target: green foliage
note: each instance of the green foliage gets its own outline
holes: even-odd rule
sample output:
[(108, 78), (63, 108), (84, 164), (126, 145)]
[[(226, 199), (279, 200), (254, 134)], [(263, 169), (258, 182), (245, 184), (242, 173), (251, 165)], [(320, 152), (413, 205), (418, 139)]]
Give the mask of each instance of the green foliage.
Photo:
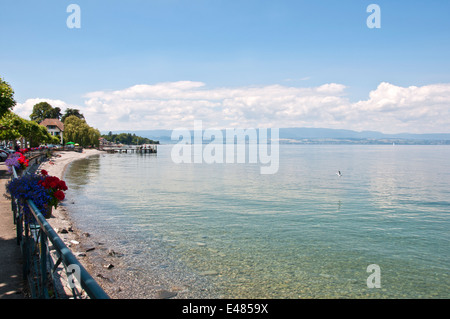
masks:
[(61, 117), (61, 109), (58, 107), (53, 108), (49, 103), (45, 102), (41, 102), (34, 105), (32, 114), (30, 115), (30, 119), (38, 123), (40, 123), (45, 119), (49, 118), (50, 119), (60, 119)]
[(0, 124), (1, 128), (0, 133), (0, 140), (14, 140), (21, 137), (21, 128), (24, 120), (11, 111), (7, 111), (0, 119)]
[(0, 77), (0, 117), (2, 117), (7, 111), (12, 109), (16, 104), (16, 102), (14, 99), (14, 92), (10, 85), (6, 82)]
[(30, 141), (30, 146), (34, 147), (44, 143), (51, 143), (58, 144), (59, 140), (51, 135), (44, 126), (42, 126), (33, 121), (26, 120), (20, 117), (16, 114), (8, 110), (0, 119), (0, 140), (14, 140), (23, 137)]
[(83, 113), (82, 115), (78, 109), (67, 108), (64, 115), (62, 116), (61, 121), (64, 122), (66, 118), (73, 115), (81, 119), (85, 119)]
[[(62, 115), (59, 107), (52, 107), (48, 102), (41, 102), (34, 105), (32, 114), (30, 116), (31, 121), (21, 118), (10, 110), (16, 103), (13, 97), (14, 92), (8, 84), (0, 78), (0, 140), (14, 140), (23, 137), (29, 141), (31, 147), (37, 146), (41, 144), (59, 144), (61, 140), (56, 136), (52, 136), (48, 131), (46, 127), (39, 125), (43, 120), (49, 118), (56, 119), (60, 119)], [(65, 130), (64, 135), (67, 141), (71, 140), (84, 146), (91, 145), (98, 146), (99, 142), (100, 132), (97, 130), (88, 126), (84, 120), (84, 116), (76, 109), (67, 108), (64, 116), (65, 124)]]
[(100, 131), (96, 129), (89, 126), (84, 119), (82, 119), (74, 115), (69, 115), (71, 116), (66, 117), (64, 123), (64, 138), (66, 142), (70, 142), (69, 141), (80, 144), (82, 146), (99, 146)]
[(105, 138), (107, 141), (119, 144), (132, 145), (153, 144), (159, 144), (159, 141), (154, 141), (150, 139), (138, 136), (136, 136), (136, 134), (127, 133), (113, 134), (110, 131), (108, 135), (102, 135), (101, 137)]

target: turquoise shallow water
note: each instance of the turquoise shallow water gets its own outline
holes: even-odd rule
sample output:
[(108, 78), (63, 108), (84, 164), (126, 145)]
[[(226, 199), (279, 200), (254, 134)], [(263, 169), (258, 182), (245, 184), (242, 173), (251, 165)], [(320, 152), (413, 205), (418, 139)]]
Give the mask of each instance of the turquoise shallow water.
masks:
[[(170, 159), (171, 145), (158, 146), (158, 154), (106, 154), (73, 163), (65, 175), (69, 186), (68, 201), (73, 200), (72, 214), (79, 227), (118, 245), (127, 253), (128, 261), (143, 273), (163, 268), (167, 273), (173, 268), (167, 263), (180, 263), (185, 270), (207, 278), (223, 298), (450, 298), (450, 163), (450, 146), (436, 146), (280, 145), (280, 164), (278, 172), (272, 175), (260, 175), (260, 164), (176, 164)], [(366, 269), (371, 263), (380, 266), (381, 288), (367, 288), (369, 274)], [(344, 176), (335, 175), (338, 169)]]

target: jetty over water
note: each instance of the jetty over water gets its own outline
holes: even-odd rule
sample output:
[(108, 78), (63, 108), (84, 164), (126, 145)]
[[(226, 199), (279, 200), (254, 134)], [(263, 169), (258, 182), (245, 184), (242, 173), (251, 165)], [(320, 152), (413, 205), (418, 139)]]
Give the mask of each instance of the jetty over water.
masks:
[(100, 149), (109, 153), (139, 153), (143, 154), (150, 153), (157, 153), (157, 144), (146, 144), (148, 145), (140, 146), (129, 145), (119, 146), (104, 146)]

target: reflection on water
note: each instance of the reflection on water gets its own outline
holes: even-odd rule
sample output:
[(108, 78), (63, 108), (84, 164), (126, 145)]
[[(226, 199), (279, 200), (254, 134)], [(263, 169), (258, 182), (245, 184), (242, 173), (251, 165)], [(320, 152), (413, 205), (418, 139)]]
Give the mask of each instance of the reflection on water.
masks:
[(100, 167), (100, 155), (95, 155), (88, 158), (81, 159), (71, 163), (71, 169), (70, 167), (71, 172), (72, 172), (70, 176), (72, 184), (70, 185), (77, 190), (90, 183), (92, 178), (95, 180), (98, 174)]
[[(180, 263), (186, 270), (211, 280), (222, 297), (243, 298), (359, 298), (412, 298), (449, 297), (449, 211), (450, 169), (447, 164), (450, 148), (433, 146), (388, 147), (384, 146), (296, 146), (280, 145), (280, 169), (276, 175), (261, 175), (257, 164), (174, 164), (170, 158), (171, 146), (160, 146), (158, 155), (107, 154), (74, 163), (67, 172), (66, 178), (70, 188), (68, 195), (75, 199), (74, 215), (81, 227), (123, 246), (124, 250), (141, 252), (129, 259), (143, 271), (154, 271), (157, 264)], [(381, 269), (382, 289), (368, 289), (366, 267), (377, 263)], [(340, 178), (336, 174), (338, 169), (344, 174)]]

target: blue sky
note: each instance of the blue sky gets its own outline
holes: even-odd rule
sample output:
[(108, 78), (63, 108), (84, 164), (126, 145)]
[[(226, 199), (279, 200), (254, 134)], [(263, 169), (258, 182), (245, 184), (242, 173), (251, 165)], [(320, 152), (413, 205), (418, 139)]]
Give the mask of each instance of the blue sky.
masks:
[[(189, 125), (199, 118), (211, 126), (307, 126), (356, 129), (377, 129), (385, 131), (450, 132), (449, 97), (450, 69), (450, 2), (446, 0), (435, 1), (322, 1), (236, 1), (192, 0), (102, 1), (10, 1), (0, 0), (0, 76), (12, 85), (18, 105), (15, 111), (24, 118), (38, 99), (48, 100), (55, 106), (80, 108), (85, 114), (89, 124), (103, 130), (169, 128)], [(68, 29), (66, 7), (72, 3), (78, 4), (81, 9), (81, 29)], [(367, 5), (377, 3), (381, 9), (381, 29), (367, 28)]]

